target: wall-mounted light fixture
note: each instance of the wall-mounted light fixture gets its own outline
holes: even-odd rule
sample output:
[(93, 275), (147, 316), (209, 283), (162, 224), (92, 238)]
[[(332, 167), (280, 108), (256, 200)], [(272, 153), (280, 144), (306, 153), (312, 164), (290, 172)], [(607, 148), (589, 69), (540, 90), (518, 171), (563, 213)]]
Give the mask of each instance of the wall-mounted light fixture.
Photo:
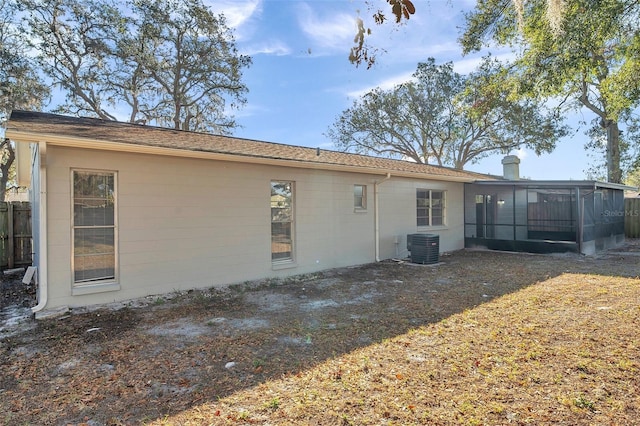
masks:
[(505, 204), (505, 200), (503, 199), (499, 199), (497, 202), (498, 205), (501, 206)]

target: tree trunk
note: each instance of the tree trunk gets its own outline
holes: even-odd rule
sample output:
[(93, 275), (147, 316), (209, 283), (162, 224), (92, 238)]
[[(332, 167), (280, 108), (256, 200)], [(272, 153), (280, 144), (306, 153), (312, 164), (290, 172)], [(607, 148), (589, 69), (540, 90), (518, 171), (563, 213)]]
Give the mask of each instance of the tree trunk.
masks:
[(622, 174), (620, 164), (620, 148), (619, 137), (620, 133), (617, 121), (607, 120), (605, 126), (606, 126), (607, 144), (606, 152), (607, 174), (607, 181), (613, 183), (622, 183)]
[[(9, 139), (5, 139), (0, 146), (2, 151), (6, 150), (7, 154), (5, 159), (0, 165), (0, 201), (4, 201), (5, 199), (7, 184), (9, 177), (9, 171), (15, 159), (15, 153)], [(5, 157), (3, 154), (2, 157)]]

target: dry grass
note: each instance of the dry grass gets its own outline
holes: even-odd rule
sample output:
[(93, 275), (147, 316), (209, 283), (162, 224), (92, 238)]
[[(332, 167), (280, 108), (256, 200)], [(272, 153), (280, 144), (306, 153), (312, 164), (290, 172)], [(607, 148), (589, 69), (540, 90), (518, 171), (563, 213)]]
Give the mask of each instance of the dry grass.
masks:
[(0, 424), (77, 425), (245, 425), (365, 425), (554, 424), (633, 425), (640, 416), (640, 259), (637, 243), (626, 252), (586, 258), (581, 256), (536, 256), (486, 252), (463, 251), (442, 257), (442, 264), (434, 267), (384, 262), (277, 281), (245, 283), (225, 292), (197, 291), (168, 298), (150, 298), (147, 306), (74, 313), (66, 318), (37, 322), (29, 330), (0, 337)]
[(149, 423), (155, 425), (246, 424), (397, 425), (452, 424), (482, 425), (491, 424), (598, 424), (632, 425), (640, 419), (640, 339), (640, 282), (636, 279), (567, 273), (424, 327), (338, 357), (300, 374), (268, 382), (217, 401), (196, 406), (182, 413)]

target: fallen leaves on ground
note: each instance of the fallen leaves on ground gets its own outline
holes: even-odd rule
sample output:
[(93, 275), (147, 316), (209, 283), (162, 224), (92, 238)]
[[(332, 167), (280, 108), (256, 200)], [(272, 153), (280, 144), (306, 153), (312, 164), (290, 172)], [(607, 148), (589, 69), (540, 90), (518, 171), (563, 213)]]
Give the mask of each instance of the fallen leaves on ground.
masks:
[(278, 281), (251, 282), (227, 291), (197, 291), (167, 299), (158, 298), (147, 306), (97, 310), (39, 323), (33, 330), (0, 340), (0, 422), (7, 424), (178, 425), (269, 424), (370, 425), (389, 424), (633, 424), (640, 415), (640, 337), (640, 281), (637, 276), (640, 258), (620, 254), (587, 258), (579, 256), (536, 256), (486, 252), (463, 251), (442, 257), (440, 266), (425, 266), (388, 262), (335, 270)]

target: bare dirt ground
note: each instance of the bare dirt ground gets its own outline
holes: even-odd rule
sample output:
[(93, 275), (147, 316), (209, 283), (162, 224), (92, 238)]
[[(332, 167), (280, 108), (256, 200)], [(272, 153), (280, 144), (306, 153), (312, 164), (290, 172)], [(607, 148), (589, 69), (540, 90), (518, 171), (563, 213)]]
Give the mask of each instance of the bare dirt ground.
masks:
[[(3, 279), (0, 321), (0, 424), (115, 425), (161, 422), (171, 416), (283, 377), (295, 377), (322, 363), (442, 320), (563, 274), (636, 278), (640, 275), (640, 243), (632, 240), (620, 249), (591, 257), (575, 255), (535, 255), (465, 250), (441, 256), (438, 265), (416, 265), (405, 262), (388, 261), (279, 280), (267, 280), (243, 283), (224, 290), (199, 290), (85, 310), (75, 310), (62, 318), (39, 321), (30, 318), (10, 322), (18, 306), (33, 301), (33, 288), (24, 288), (14, 280)], [(226, 422), (243, 420), (229, 417)]]

